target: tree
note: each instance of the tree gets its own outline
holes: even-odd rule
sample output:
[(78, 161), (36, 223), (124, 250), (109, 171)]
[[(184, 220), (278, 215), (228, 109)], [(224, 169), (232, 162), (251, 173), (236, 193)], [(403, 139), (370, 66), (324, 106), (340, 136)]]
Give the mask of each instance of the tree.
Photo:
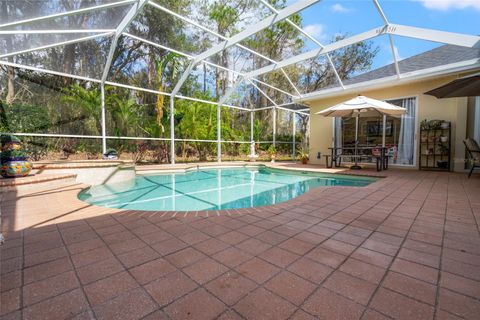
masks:
[[(169, 77), (172, 81), (169, 83), (172, 84), (174, 79), (177, 79), (180, 69), (179, 55), (170, 51), (169, 53), (159, 59), (155, 60), (156, 66), (156, 70), (158, 78), (159, 88), (159, 92), (166, 92), (168, 84), (166, 80), (168, 71), (170, 73)], [(164, 95), (160, 94), (157, 95), (156, 108), (157, 115), (156, 117), (158, 126), (160, 127), (163, 134), (164, 130), (162, 123), (164, 103)]]
[(112, 95), (109, 100), (113, 102), (109, 107), (113, 114), (114, 120), (116, 123), (115, 130), (117, 136), (129, 136), (129, 132), (133, 132), (135, 134), (133, 130), (137, 127), (138, 123), (138, 106), (133, 97), (127, 98), (120, 97), (116, 95)]
[[(372, 42), (364, 41), (334, 51), (330, 53), (331, 58), (340, 78), (345, 80), (360, 72), (367, 71), (370, 69), (374, 58), (377, 54), (380, 48), (373, 46)], [(302, 86), (306, 92), (312, 92), (328, 86), (339, 85), (336, 76), (324, 57), (318, 59), (314, 59), (311, 63), (300, 70)], [(331, 41), (332, 43), (346, 38), (349, 34), (337, 34)]]
[[(178, 131), (181, 132), (181, 136), (197, 140), (216, 140), (216, 127), (217, 123), (215, 106), (195, 101), (191, 102), (184, 100), (179, 100), (176, 107), (178, 114), (178, 119), (180, 119), (178, 126)], [(192, 145), (198, 153), (200, 161), (206, 161), (210, 147), (208, 143), (200, 142), (191, 142)], [(197, 98), (208, 98), (198, 91), (197, 94)], [(185, 142), (183, 146), (183, 156), (185, 159), (185, 155), (187, 143)]]
[[(86, 88), (82, 86), (77, 83), (75, 83), (69, 87), (65, 91), (65, 96), (62, 98), (63, 102), (69, 103), (76, 107), (80, 108), (85, 114), (93, 119), (95, 127), (98, 135), (102, 133), (101, 114), (101, 96), (100, 91), (97, 87), (93, 87)], [(107, 93), (109, 87), (105, 87), (105, 105), (110, 105), (111, 101), (110, 97)]]
[[(94, 135), (101, 134), (101, 102), (99, 89), (97, 84), (2, 66), (0, 120), (4, 124), (13, 100), (18, 105), (39, 106), (47, 114), (48, 129), (55, 132)], [(182, 99), (175, 99), (175, 115), (164, 111), (170, 101), (168, 96), (139, 90), (109, 89), (106, 95), (107, 127), (117, 135), (135, 136), (140, 135), (157, 138), (169, 138), (169, 116), (174, 117), (176, 136), (195, 139), (216, 140), (216, 106)], [(122, 35), (117, 45), (108, 79), (116, 82), (170, 93), (191, 59)], [(224, 37), (230, 37), (254, 22), (271, 15), (272, 11), (258, 1), (250, 0), (154, 0), (159, 4), (183, 16), (187, 16)], [(223, 40), (149, 5), (128, 27), (127, 32), (192, 55), (205, 51)], [(12, 61), (75, 74), (98, 77), (102, 73), (106, 54), (110, 47), (110, 39), (96, 39), (89, 41), (15, 56)], [(241, 44), (276, 61), (301, 53), (306, 45), (298, 30), (284, 20), (244, 40)], [(232, 73), (203, 64), (192, 71), (182, 87), (181, 95), (217, 102), (236, 79)], [(335, 85), (338, 81), (324, 56), (284, 68), (300, 91), (309, 92)], [(358, 73), (369, 69), (378, 50), (368, 41), (330, 52), (341, 79), (347, 79)], [(249, 113), (237, 109), (222, 108), (221, 133), (223, 139), (250, 141)], [(234, 46), (209, 58), (210, 62), (239, 71), (238, 62), (245, 61), (249, 70), (269, 65), (271, 61)], [(52, 28), (65, 29), (65, 25), (79, 29), (93, 27), (100, 21), (114, 20), (113, 10), (99, 10), (94, 12), (73, 15), (45, 22)], [(44, 1), (0, 1), (0, 18), (7, 20), (12, 14), (25, 19), (29, 12), (53, 13), (54, 8)], [(244, 107), (265, 107), (273, 104), (254, 87), (245, 84), (230, 99), (232, 104)], [(256, 141), (272, 138), (272, 110), (255, 113), (254, 136)], [(185, 156), (196, 151), (202, 160), (206, 160), (208, 153), (215, 150), (212, 143), (185, 141), (176, 148)], [(281, 71), (277, 70), (260, 76), (258, 79), (292, 93), (296, 93)], [(92, 5), (100, 0), (57, 0), (57, 4), (65, 11)], [(291, 98), (280, 92), (259, 84), (260, 88), (277, 103), (290, 102)], [(168, 159), (168, 140), (148, 144), (157, 151), (157, 159)], [(6, 45), (15, 47), (18, 41), (49, 39), (49, 34), (34, 39), (29, 36), (7, 37)], [(277, 122), (280, 128), (287, 128), (292, 119), (277, 111)], [(308, 128), (307, 116), (298, 115), (298, 128), (304, 137)], [(287, 0), (268, 0), (277, 9), (285, 8)], [(302, 18), (299, 13), (288, 18), (301, 26)], [(235, 144), (222, 149), (232, 154), (239, 151)], [(291, 132), (278, 130), (278, 134), (286, 139)], [(342, 40), (347, 35), (337, 35), (332, 41)], [(60, 98), (60, 93), (67, 96)]]

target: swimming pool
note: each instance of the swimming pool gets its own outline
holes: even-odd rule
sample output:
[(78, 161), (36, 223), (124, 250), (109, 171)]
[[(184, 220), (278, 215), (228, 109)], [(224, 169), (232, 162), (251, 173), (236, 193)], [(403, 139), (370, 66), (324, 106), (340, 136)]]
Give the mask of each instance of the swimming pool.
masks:
[(137, 175), (134, 181), (94, 186), (84, 190), (79, 195), (79, 199), (95, 205), (107, 207), (134, 210), (163, 211), (188, 211), (213, 210), (254, 207), (274, 204), (286, 201), (298, 196), (314, 188), (325, 186), (345, 186), (362, 187), (374, 182), (375, 178), (316, 173), (253, 166), (234, 168), (208, 168), (179, 173), (147, 175)]

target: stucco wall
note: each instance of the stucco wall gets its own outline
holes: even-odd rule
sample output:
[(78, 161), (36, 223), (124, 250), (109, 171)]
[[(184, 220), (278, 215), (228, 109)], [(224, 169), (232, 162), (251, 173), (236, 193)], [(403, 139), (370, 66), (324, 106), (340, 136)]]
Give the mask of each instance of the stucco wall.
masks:
[[(460, 98), (438, 99), (432, 96), (422, 94), (427, 91), (442, 85), (456, 78), (456, 76), (451, 76), (430, 80), (400, 85), (384, 89), (370, 90), (365, 90), (351, 94), (309, 101), (308, 103), (311, 107), (311, 118), (310, 147), (310, 163), (325, 164), (325, 159), (317, 159), (317, 153), (326, 154), (330, 153), (328, 149), (332, 144), (333, 134), (333, 123), (332, 118), (326, 118), (319, 115), (315, 115), (315, 113), (329, 107), (352, 98), (360, 94), (369, 97), (382, 100), (409, 97), (417, 97), (417, 101), (418, 105), (417, 110), (417, 134), (419, 130), (420, 123), (423, 119), (432, 120), (436, 119), (450, 121), (452, 124), (452, 159), (454, 171), (461, 171), (464, 167), (465, 151), (462, 140), (466, 138), (467, 112), (467, 98)], [(416, 145), (417, 151), (416, 162), (418, 168), (418, 144)]]

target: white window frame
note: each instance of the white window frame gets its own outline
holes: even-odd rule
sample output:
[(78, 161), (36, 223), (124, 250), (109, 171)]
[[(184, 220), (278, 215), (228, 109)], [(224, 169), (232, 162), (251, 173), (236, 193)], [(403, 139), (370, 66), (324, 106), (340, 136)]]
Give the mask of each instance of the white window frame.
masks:
[[(418, 114), (419, 108), (419, 95), (408, 95), (410, 96), (395, 97), (393, 98), (383, 99), (383, 101), (388, 102), (394, 100), (401, 100), (411, 98), (415, 98), (415, 122), (414, 143), (413, 164), (399, 164), (389, 163), (389, 166), (396, 167), (416, 168), (418, 159), (417, 160), (418, 154), (418, 138), (419, 118)], [(331, 144), (333, 148), (335, 144), (335, 139), (336, 125), (335, 118), (332, 118), (332, 142)], [(383, 134), (384, 136), (386, 127), (383, 127)], [(480, 123), (480, 116), (477, 118)], [(480, 108), (480, 102), (479, 103), (479, 110)], [(480, 96), (478, 100), (480, 100)]]

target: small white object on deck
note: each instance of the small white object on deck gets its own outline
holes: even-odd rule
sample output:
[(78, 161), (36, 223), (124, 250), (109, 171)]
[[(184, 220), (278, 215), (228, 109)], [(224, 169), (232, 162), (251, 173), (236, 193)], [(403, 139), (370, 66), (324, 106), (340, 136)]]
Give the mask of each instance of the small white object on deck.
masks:
[(255, 162), (257, 157), (259, 156), (255, 154), (255, 143), (256, 142), (252, 141), (250, 147), (250, 155), (248, 155), (248, 157), (250, 161), (251, 162)]

